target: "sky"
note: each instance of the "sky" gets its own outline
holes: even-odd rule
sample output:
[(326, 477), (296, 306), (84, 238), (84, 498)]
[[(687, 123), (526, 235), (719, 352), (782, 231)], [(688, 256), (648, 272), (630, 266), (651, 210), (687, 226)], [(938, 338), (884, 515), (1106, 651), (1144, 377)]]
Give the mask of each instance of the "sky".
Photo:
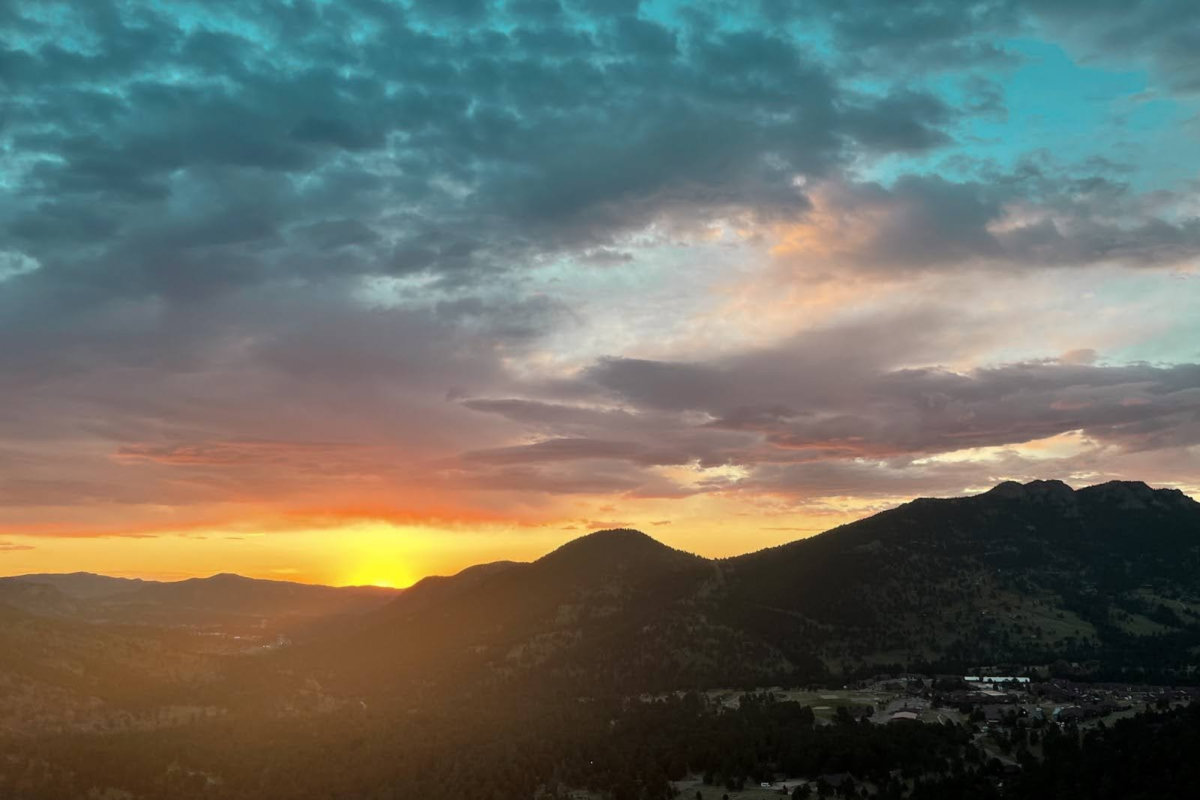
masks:
[(1076, 486), (1127, 478), (1200, 495), (1200, 46), (1200, 4), (1190, 0), (640, 2), (619, 0), (185, 2), (16, 0), (0, 5), (0, 574), (80, 570), (168, 579), (230, 571), (267, 579), (400, 585), (488, 560), (532, 558), (595, 528), (636, 527), (673, 546), (710, 556), (730, 556), (801, 538), (917, 497), (973, 494), (1006, 479), (1058, 478)]

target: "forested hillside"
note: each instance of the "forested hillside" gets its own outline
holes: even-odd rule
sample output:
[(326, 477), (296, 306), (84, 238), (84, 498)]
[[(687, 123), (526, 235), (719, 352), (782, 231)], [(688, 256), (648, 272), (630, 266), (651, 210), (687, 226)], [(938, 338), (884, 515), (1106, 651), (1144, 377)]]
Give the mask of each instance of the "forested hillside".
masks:
[(605, 531), (586, 536), (535, 562), (468, 572), (405, 598), (377, 613), (355, 635), (291, 654), (328, 670), (330, 680), (355, 679), (355, 691), (462, 680), (472, 684), (517, 681), (536, 670), (537, 683), (569, 693), (624, 692), (821, 680), (895, 666), (964, 670), (976, 665), (1077, 663), (1099, 675), (1159, 675), (1188, 681), (1200, 642), (1200, 505), (1175, 490), (1154, 490), (1138, 483), (1113, 483), (1076, 491), (1056, 481), (1002, 485), (981, 496), (943, 500), (922, 499), (812, 538), (737, 558), (712, 561), (674, 551), (635, 531)]

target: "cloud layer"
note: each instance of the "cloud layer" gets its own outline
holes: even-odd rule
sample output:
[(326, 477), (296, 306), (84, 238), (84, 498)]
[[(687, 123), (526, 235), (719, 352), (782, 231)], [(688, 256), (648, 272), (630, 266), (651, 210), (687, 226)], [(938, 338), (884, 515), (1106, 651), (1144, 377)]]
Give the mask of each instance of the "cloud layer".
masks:
[[(551, 525), (606, 514), (665, 523), (664, 508), (705, 497), (796, 510), (833, 497), (885, 498), (956, 491), (1015, 474), (1126, 475), (1200, 487), (1200, 352), (1188, 348), (1200, 232), (1197, 174), (1180, 144), (1199, 111), (1195, 3), (981, 3), (643, 4), (636, 2), (323, 2), (153, 3), (111, 0), (69, 4), (27, 0), (0, 9), (0, 535), (132, 534), (245, 524), (274, 528), (357, 519)], [(1060, 113), (1029, 85), (1041, 82), (1069, 87)], [(1032, 350), (1026, 328), (1053, 328), (1055, 344)], [(1171, 169), (1146, 142), (1181, 148)], [(1059, 305), (1033, 296), (1049, 285)]]

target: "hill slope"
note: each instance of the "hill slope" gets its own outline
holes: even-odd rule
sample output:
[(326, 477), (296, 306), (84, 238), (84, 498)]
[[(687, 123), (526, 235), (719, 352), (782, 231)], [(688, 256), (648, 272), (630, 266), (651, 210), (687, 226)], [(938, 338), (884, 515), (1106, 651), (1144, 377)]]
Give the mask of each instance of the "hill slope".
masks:
[(320, 684), (319, 694), (353, 698), (369, 694), (413, 698), (448, 689), (461, 693), (519, 684), (571, 696), (820, 680), (895, 665), (955, 670), (989, 664), (1043, 664), (1063, 659), (1114, 674), (1163, 667), (1178, 676), (1200, 660), (1200, 505), (1175, 490), (1154, 490), (1140, 483), (1111, 483), (1075, 491), (1063, 483), (1039, 481), (1024, 485), (1007, 482), (980, 496), (939, 500), (921, 499), (808, 539), (732, 559), (709, 560), (672, 549), (635, 530), (600, 531), (569, 543), (534, 562), (480, 565), (449, 577), (428, 579), (399, 595), (367, 589), (336, 589), (222, 576), (165, 584), (150, 584), (88, 602), (30, 582), (0, 581), (0, 603), (45, 616), (199, 624), (216, 619), (258, 630), (261, 617), (305, 619), (303, 642), (242, 671), (269, 687), (271, 670)]
[(980, 496), (942, 500), (922, 499), (812, 538), (729, 561), (725, 609), (748, 627), (754, 614), (786, 629), (785, 646), (792, 650), (816, 647), (823, 660), (835, 667), (913, 661), (1030, 662), (1103, 657), (1110, 661), (1151, 660), (1166, 655), (1184, 661), (1200, 640), (1200, 505), (1176, 490), (1154, 490), (1141, 483), (1111, 483), (1074, 491), (1063, 483), (1038, 481), (1024, 485), (1007, 482)]
[(456, 679), (481, 683), (530, 678), (547, 688), (632, 691), (779, 680), (802, 681), (889, 665), (966, 665), (1094, 660), (1111, 669), (1160, 664), (1186, 669), (1200, 649), (1200, 505), (1175, 490), (1154, 490), (1140, 483), (1112, 483), (1076, 491), (1059, 482), (1004, 483), (981, 496), (941, 500), (922, 499), (815, 537), (742, 557), (713, 561), (672, 550), (635, 531), (606, 531), (583, 537), (536, 561), (462, 576), (415, 603), (421, 592), (377, 614), (349, 641), (338, 642), (321, 662), (331, 670), (370, 676), (367, 686), (432, 685)]
[(335, 587), (248, 578), (230, 574), (168, 582), (116, 578), (88, 573), (36, 574), (0, 578), (0, 603), (6, 602), (27, 612), (63, 616), (76, 616), (93, 621), (147, 623), (169, 625), (201, 625), (240, 619), (249, 620), (314, 619), (369, 612), (393, 600), (399, 591), (375, 587)]
[(608, 650), (626, 655), (636, 649), (641, 630), (671, 616), (680, 605), (692, 604), (701, 584), (713, 574), (713, 562), (666, 547), (638, 531), (601, 531), (575, 540), (532, 563), (509, 564), (479, 573), (470, 570), (438, 584), (436, 598), (418, 584), (410, 598), (404, 595), (349, 637), (301, 652), (297, 656), (341, 676), (352, 676), (357, 690), (408, 692), (412, 687), (453, 682), (479, 686), (534, 674), (542, 685), (575, 684), (586, 675), (598, 675), (596, 664)]
[(154, 582), (137, 579), (120, 578), (83, 572), (73, 573), (45, 573), (21, 575), (8, 578), (0, 578), (0, 584), (19, 582), (53, 586), (67, 596), (79, 599), (92, 599), (105, 598), (135, 590)]

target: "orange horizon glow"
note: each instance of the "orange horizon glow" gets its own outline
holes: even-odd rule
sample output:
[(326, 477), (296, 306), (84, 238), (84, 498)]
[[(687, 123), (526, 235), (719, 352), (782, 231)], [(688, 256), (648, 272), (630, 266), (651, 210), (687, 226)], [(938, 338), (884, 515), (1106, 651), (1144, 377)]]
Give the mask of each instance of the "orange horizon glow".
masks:
[[(177, 580), (230, 572), (253, 578), (335, 586), (375, 586), (402, 589), (432, 575), (448, 575), (477, 564), (501, 560), (531, 561), (580, 536), (608, 527), (634, 527), (672, 547), (708, 557), (728, 557), (804, 538), (871, 512), (875, 507), (809, 516), (782, 515), (769, 508), (749, 518), (729, 501), (720, 518), (680, 517), (666, 512), (669, 501), (645, 502), (652, 510), (633, 516), (610, 511), (604, 519), (569, 519), (539, 524), (477, 525), (408, 525), (378, 520), (285, 529), (274, 523), (256, 530), (248, 524), (214, 529), (198, 526), (180, 530), (143, 531), (135, 535), (47, 536), (0, 532), (0, 571), (2, 575), (80, 571), (153, 580)], [(696, 514), (721, 503), (713, 498), (695, 498)]]
[[(806, 538), (906, 502), (913, 497), (824, 497), (804, 514), (789, 509), (784, 500), (762, 495), (750, 502), (745, 498), (701, 495), (683, 499), (642, 500), (628, 503), (628, 515), (611, 503), (589, 502), (591, 516), (562, 519), (547, 523), (494, 523), (485, 525), (405, 524), (375, 519), (284, 529), (274, 520), (258, 529), (245, 522), (219, 528), (146, 531), (133, 535), (46, 536), (0, 529), (0, 576), (83, 571), (120, 577), (168, 581), (207, 577), (220, 573), (235, 573), (251, 578), (333, 586), (373, 586), (402, 589), (433, 575), (450, 575), (477, 564), (499, 561), (531, 562), (574, 539), (604, 528), (627, 527), (638, 529), (669, 546), (709, 558), (731, 557)], [(1058, 451), (1079, 446), (1075, 435), (1062, 435), (1028, 446), (1026, 451), (1051, 457)], [(1002, 457), (1005, 451), (986, 449), (963, 451), (959, 458), (988, 460)], [(1191, 496), (1200, 495), (1200, 486), (1172, 484)], [(928, 461), (954, 461), (954, 456), (933, 456)], [(991, 488), (986, 484), (962, 493), (974, 494)]]
[[(684, 492), (675, 496), (632, 495), (549, 496), (533, 502), (484, 493), (467, 496), (471, 503), (455, 506), (448, 495), (436, 491), (387, 493), (382, 485), (356, 498), (337, 488), (319, 502), (320, 495), (271, 497), (199, 507), (112, 506), (81, 510), (58, 508), (44, 518), (13, 518), (0, 509), (0, 575), (81, 571), (154, 580), (178, 580), (231, 572), (253, 578), (325, 585), (406, 588), (428, 576), (453, 574), (473, 565), (503, 560), (531, 562), (573, 539), (596, 530), (619, 527), (637, 528), (671, 547), (711, 558), (731, 557), (802, 539), (909, 501), (926, 488), (912, 483), (903, 494), (851, 494), (820, 486), (809, 498), (789, 491), (741, 490), (747, 471), (738, 465), (656, 467), (656, 475)], [(959, 487), (957, 494), (980, 493), (1008, 476), (1006, 464), (1012, 459), (1032, 470), (1095, 450), (1097, 443), (1080, 431), (1070, 431), (1023, 444), (969, 448), (916, 458), (916, 466), (982, 465), (991, 482)], [(887, 458), (891, 450), (830, 438), (818, 447), (845, 450), (848, 457)], [(1080, 486), (1110, 478), (1102, 473), (1078, 473), (1071, 480)], [(705, 481), (722, 483), (729, 489), (699, 491)], [(1194, 495), (1196, 487), (1167, 483)]]

